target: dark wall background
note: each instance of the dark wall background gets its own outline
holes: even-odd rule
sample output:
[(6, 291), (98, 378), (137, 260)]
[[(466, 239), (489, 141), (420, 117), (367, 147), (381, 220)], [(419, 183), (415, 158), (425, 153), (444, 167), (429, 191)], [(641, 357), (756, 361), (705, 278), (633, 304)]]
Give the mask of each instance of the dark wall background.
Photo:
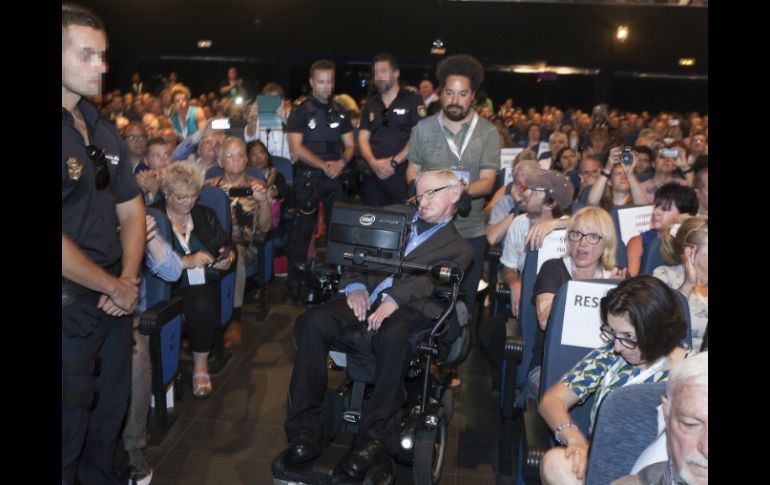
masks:
[[(518, 105), (554, 104), (562, 106), (588, 107), (599, 100), (608, 100), (621, 108), (638, 109), (707, 110), (707, 80), (633, 78), (623, 73), (708, 76), (708, 9), (691, 7), (457, 2), (438, 0), (85, 0), (80, 3), (95, 9), (107, 22), (111, 51), (107, 87), (127, 87), (131, 73), (138, 69), (149, 83), (174, 69), (195, 94), (216, 89), (231, 64), (237, 67), (253, 92), (270, 80), (280, 82), (293, 98), (304, 91), (309, 63), (320, 57), (329, 57), (339, 63), (337, 90), (360, 96), (371, 55), (385, 50), (400, 57), (403, 80), (414, 84), (424, 77), (433, 78), (437, 57), (428, 52), (435, 37), (444, 40), (448, 54), (464, 52), (477, 56), (487, 67), (546, 62), (550, 65), (600, 69), (599, 76), (559, 76), (556, 82), (537, 82), (537, 75), (489, 71), (483, 88), (497, 104), (509, 96)], [(612, 41), (616, 24), (629, 24), (632, 34), (625, 45)], [(677, 66), (679, 57), (694, 57), (697, 65), (688, 69)], [(195, 45), (200, 38), (214, 41), (211, 49), (198, 49)]]

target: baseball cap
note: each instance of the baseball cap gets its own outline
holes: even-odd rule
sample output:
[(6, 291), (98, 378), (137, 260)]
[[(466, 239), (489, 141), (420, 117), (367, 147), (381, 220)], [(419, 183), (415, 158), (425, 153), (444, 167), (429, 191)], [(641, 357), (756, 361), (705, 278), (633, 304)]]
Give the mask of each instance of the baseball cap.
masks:
[(561, 173), (553, 170), (541, 170), (536, 173), (525, 177), (525, 184), (533, 190), (545, 190), (559, 205), (563, 209), (569, 207), (573, 201), (574, 187), (567, 177)]

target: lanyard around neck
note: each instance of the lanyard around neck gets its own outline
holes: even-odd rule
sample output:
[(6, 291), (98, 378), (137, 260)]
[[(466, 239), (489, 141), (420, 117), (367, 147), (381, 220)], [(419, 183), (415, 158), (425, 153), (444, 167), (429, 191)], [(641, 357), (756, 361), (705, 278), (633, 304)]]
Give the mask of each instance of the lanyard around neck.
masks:
[[(473, 133), (477, 124), (479, 116), (474, 110), (472, 116), (472, 120), (464, 138), (462, 146), (459, 151), (453, 137), (448, 134), (444, 131), (444, 135), (451, 151), (457, 157), (458, 161), (461, 161), (462, 155), (467, 147)], [(441, 118), (443, 119), (443, 113), (440, 113)], [(444, 128), (447, 127), (441, 123)]]

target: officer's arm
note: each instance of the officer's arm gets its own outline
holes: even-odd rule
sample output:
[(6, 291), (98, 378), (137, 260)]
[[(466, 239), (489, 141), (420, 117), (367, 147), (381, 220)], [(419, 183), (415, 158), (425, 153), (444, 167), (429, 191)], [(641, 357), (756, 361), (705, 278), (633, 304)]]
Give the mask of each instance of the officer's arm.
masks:
[(360, 152), (365, 161), (371, 166), (377, 160), (372, 151), (369, 141), (371, 134), (370, 130), (359, 129), (358, 136), (358, 141)]
[(145, 247), (146, 229), (145, 208), (140, 195), (138, 195), (130, 200), (116, 205), (116, 211), (121, 227), (120, 236), (123, 253), (122, 260), (122, 270), (121, 277), (126, 277), (132, 280), (138, 279), (140, 265), (142, 260)]
[(497, 171), (493, 169), (481, 169), (480, 172), (479, 179), (468, 186), (467, 191), (472, 198), (485, 196), (492, 191), (496, 179)]
[(399, 164), (403, 163), (406, 159), (408, 155), (409, 151), (409, 142), (407, 141), (405, 145), (394, 157)]
[(62, 277), (67, 279), (96, 292), (106, 294), (112, 294), (115, 289), (115, 278), (96, 264), (66, 235), (62, 232)]
[(297, 160), (317, 169), (324, 170), (326, 166), (325, 162), (306, 147), (304, 146), (303, 141), (304, 135), (301, 133), (296, 133), (290, 132), (288, 135), (289, 146), (292, 153), (293, 153)]
[(343, 160), (349, 161), (353, 158), (355, 150), (355, 141), (353, 131), (351, 131), (346, 133), (342, 134), (342, 139), (344, 146), (343, 156)]

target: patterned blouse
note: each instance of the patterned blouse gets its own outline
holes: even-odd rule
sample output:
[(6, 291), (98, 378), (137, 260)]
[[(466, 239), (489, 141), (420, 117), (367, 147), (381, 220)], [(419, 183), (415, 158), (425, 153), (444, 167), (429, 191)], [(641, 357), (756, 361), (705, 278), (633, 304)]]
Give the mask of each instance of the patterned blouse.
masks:
[[(619, 360), (624, 361), (609, 384), (610, 392), (625, 385), (632, 378), (641, 374), (643, 370), (630, 364), (619, 354), (614, 351), (612, 344), (606, 344), (591, 351), (569, 371), (563, 376), (561, 382), (574, 392), (579, 399), (579, 403), (583, 403), (593, 394), (599, 392), (602, 381), (610, 370)], [(643, 381), (647, 384), (664, 380), (668, 377), (668, 370), (659, 370)], [(597, 399), (594, 403), (591, 413), (590, 431), (592, 432), (596, 415), (600, 403)]]

